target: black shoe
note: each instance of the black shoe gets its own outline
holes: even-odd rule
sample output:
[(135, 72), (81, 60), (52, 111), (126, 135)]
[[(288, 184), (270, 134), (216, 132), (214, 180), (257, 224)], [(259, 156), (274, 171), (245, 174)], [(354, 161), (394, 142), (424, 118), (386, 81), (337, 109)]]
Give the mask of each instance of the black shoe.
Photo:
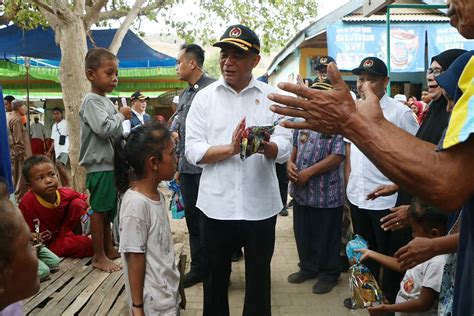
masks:
[(356, 307), (353, 303), (352, 298), (348, 298), (344, 299), (343, 303), (344, 307), (345, 307), (349, 309), (356, 309)]
[(238, 249), (238, 250), (233, 253), (231, 258), (232, 262), (237, 262), (243, 257), (243, 253), (241, 248)]
[(287, 279), (289, 283), (298, 284), (310, 279), (313, 279), (317, 277), (317, 273), (311, 273), (300, 270), (300, 271), (290, 274)]
[(312, 292), (315, 294), (323, 294), (331, 292), (334, 287), (336, 286), (337, 282), (338, 281), (332, 282), (328, 282), (319, 280), (313, 285)]
[(183, 286), (184, 288), (188, 288), (195, 285), (195, 284), (202, 283), (204, 278), (200, 276), (190, 272), (186, 274), (185, 275), (183, 278)]
[(288, 216), (288, 211), (286, 207), (284, 207), (279, 213), (280, 216)]

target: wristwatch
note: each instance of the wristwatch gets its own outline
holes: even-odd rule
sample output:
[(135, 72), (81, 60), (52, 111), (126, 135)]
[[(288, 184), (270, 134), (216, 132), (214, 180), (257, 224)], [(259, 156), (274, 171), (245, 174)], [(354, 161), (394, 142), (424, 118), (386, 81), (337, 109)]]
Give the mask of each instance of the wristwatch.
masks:
[(142, 309), (144, 308), (144, 304), (143, 303), (139, 304), (132, 303), (132, 307)]

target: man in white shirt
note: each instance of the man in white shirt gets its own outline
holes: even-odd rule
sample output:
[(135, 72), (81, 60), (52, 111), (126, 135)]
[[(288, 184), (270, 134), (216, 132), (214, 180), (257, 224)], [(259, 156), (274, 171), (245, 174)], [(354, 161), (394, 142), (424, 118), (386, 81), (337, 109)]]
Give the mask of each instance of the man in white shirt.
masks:
[(68, 128), (67, 121), (63, 119), (62, 108), (55, 107), (52, 111), (54, 122), (51, 129), (51, 137), (54, 141), (47, 153), (48, 156), (50, 156), (53, 149), (55, 151), (56, 167), (57, 167), (61, 182), (63, 186), (69, 186), (69, 177), (67, 173), (66, 168), (69, 162), (69, 143)]
[[(369, 248), (386, 255), (389, 249), (391, 231), (384, 231), (381, 227), (380, 219), (390, 213), (390, 208), (394, 207), (397, 199), (397, 194), (372, 199), (368, 196), (382, 185), (387, 185), (392, 182), (378, 170), (375, 166), (357, 147), (346, 140), (346, 156), (350, 165), (349, 172), (349, 177), (346, 189), (347, 197), (350, 204), (354, 233), (360, 235), (368, 241)], [(415, 135), (419, 127), (418, 123), (409, 108), (387, 95), (385, 91), (389, 81), (387, 74), (387, 67), (383, 61), (375, 57), (368, 57), (363, 59), (359, 67), (352, 70), (352, 74), (358, 75), (357, 88), (362, 99), (366, 99), (361, 90), (363, 84), (368, 81), (376, 95), (380, 98), (381, 108), (386, 119), (395, 125), (409, 133)], [(366, 264), (378, 281), (380, 272), (380, 265), (372, 261)], [(350, 306), (345, 300), (345, 306)], [(386, 278), (384, 270), (384, 279)]]
[(271, 316), (271, 277), (270, 264), (274, 249), (276, 216), (283, 207), (280, 196), (274, 162), (285, 162), (289, 158), (291, 146), (291, 131), (277, 126), (269, 141), (264, 143), (262, 151), (243, 160), (239, 157), (242, 136), (247, 126), (272, 125), (278, 120), (278, 116), (269, 111), (270, 102), (267, 98), (269, 93), (276, 91), (273, 87), (258, 81), (252, 75), (252, 71), (260, 60), (260, 43), (257, 35), (250, 29), (242, 25), (234, 25), (229, 27), (219, 41), (213, 45), (221, 48), (220, 57), (221, 79), (201, 90), (194, 99), (186, 121), (185, 153), (189, 162), (203, 168), (198, 195), (197, 206), (203, 213), (203, 241), (205, 252), (208, 257), (210, 274), (204, 281), (204, 315), (229, 316), (228, 291), (232, 252), (243, 245), (245, 253), (246, 277), (246, 288), (243, 315)]
[(38, 154), (42, 155), (45, 153), (44, 146), (44, 125), (40, 122), (39, 121), (39, 117), (35, 116), (34, 119), (34, 123), (30, 125), (31, 141), (32, 152), (34, 155)]

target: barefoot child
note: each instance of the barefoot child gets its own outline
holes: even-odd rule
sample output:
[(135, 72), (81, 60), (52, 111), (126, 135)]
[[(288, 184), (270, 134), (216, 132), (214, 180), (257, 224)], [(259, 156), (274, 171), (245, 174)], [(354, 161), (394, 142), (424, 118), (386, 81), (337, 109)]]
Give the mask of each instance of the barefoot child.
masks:
[[(382, 315), (388, 312), (395, 312), (399, 315), (437, 315), (438, 297), (440, 289), (445, 261), (445, 255), (439, 255), (410, 269), (406, 270), (404, 277), (400, 285), (400, 289), (397, 295), (395, 304), (387, 304), (369, 308), (370, 315)], [(447, 222), (447, 216), (440, 211), (430, 206), (415, 197), (412, 204), (409, 209), (409, 222), (411, 226), (413, 237), (433, 238), (437, 237), (444, 236)], [(371, 259), (390, 269), (403, 272), (396, 258), (387, 256), (368, 249), (357, 250), (363, 253), (361, 260)]]
[[(175, 264), (174, 248), (164, 195), (157, 190), (160, 181), (173, 179), (177, 161), (175, 154), (174, 143), (166, 126), (158, 123), (147, 123), (132, 130), (126, 142), (118, 140), (115, 146), (115, 177), (118, 190), (123, 195), (120, 210), (120, 245), (119, 250), (123, 258), (126, 289), (129, 297), (130, 311), (131, 315), (179, 315), (179, 310), (180, 297), (178, 293), (179, 273)], [(133, 183), (129, 182), (132, 177)]]
[[(81, 223), (80, 218), (86, 211), (88, 207), (86, 195), (77, 192), (69, 188), (58, 188), (59, 180), (55, 164), (48, 157), (41, 155), (34, 155), (23, 162), (22, 174), (29, 189), (22, 199), (19, 207), (32, 233), (38, 231), (41, 241), (56, 255), (62, 257), (81, 258), (93, 256), (92, 242), (89, 237), (82, 235)], [(57, 258), (53, 257), (44, 259), (52, 269), (59, 264)], [(49, 274), (49, 268), (43, 273), (45, 266), (41, 263), (42, 278), (44, 273)]]
[(113, 246), (111, 231), (111, 224), (116, 214), (116, 192), (114, 184), (114, 168), (113, 159), (114, 153), (113, 144), (114, 138), (121, 136), (122, 130), (122, 122), (131, 117), (131, 109), (123, 106), (118, 113), (113, 104), (107, 97), (106, 93), (111, 93), (118, 83), (118, 63), (115, 55), (105, 48), (94, 48), (87, 53), (85, 63), (86, 75), (91, 84), (91, 92), (84, 97), (79, 114), (81, 126), (81, 145), (79, 157), (80, 164), (85, 167), (87, 174), (86, 185), (90, 193), (90, 204), (93, 211), (91, 218), (91, 231), (94, 254), (92, 265), (97, 268), (107, 272), (119, 271), (121, 267), (110, 260), (120, 257), (117, 251)]

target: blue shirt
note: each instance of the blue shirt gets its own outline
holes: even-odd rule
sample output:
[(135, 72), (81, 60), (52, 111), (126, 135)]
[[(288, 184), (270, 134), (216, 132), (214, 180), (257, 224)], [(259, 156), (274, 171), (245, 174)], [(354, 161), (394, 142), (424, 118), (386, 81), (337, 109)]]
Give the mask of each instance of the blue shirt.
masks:
[[(335, 208), (344, 205), (343, 176), (343, 162), (335, 168), (325, 173), (311, 177), (306, 185), (302, 187), (291, 184), (290, 192), (297, 203), (301, 205), (317, 208)], [(312, 166), (332, 154), (345, 156), (345, 147), (343, 139), (341, 135), (328, 135), (308, 130), (294, 130), (293, 145), (297, 149), (296, 164), (299, 171)]]

